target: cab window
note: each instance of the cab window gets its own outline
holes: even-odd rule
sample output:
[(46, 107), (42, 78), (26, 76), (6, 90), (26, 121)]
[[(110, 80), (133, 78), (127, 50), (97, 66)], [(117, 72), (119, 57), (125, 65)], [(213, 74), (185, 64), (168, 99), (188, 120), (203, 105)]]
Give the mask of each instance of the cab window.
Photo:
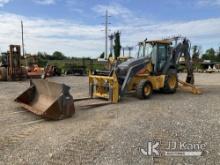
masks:
[(167, 60), (167, 46), (165, 45), (159, 45), (158, 48), (158, 58), (159, 70), (162, 70)]

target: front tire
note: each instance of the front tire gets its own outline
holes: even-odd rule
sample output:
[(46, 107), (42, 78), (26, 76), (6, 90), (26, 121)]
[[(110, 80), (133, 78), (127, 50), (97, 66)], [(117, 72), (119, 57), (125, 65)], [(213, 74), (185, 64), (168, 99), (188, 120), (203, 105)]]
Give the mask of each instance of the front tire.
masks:
[(151, 82), (147, 80), (141, 80), (138, 85), (136, 91), (137, 97), (140, 99), (146, 99), (150, 98), (153, 92), (153, 88)]

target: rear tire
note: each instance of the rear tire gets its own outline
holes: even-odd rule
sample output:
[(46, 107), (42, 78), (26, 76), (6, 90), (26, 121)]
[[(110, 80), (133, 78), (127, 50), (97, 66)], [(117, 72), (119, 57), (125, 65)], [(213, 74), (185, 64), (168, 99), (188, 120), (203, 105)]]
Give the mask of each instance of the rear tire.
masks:
[(0, 81), (7, 81), (7, 69), (4, 67), (0, 67)]
[(150, 98), (153, 92), (153, 88), (151, 82), (147, 80), (141, 80), (138, 85), (136, 91), (137, 97), (140, 99), (146, 99)]
[(164, 88), (161, 90), (165, 93), (166, 93), (170, 94), (175, 93), (178, 86), (178, 83), (177, 70), (173, 69), (170, 69), (167, 74), (166, 79), (165, 77)]

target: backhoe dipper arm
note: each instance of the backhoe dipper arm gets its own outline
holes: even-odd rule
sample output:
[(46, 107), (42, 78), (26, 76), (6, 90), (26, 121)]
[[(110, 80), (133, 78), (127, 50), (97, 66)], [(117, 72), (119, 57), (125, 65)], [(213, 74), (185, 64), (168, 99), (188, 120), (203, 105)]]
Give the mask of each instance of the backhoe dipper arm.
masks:
[(185, 39), (184, 39), (182, 43), (180, 43), (174, 48), (173, 52), (172, 56), (173, 54), (173, 59), (176, 64), (180, 63), (179, 62), (179, 58), (183, 55), (184, 55), (186, 68), (187, 68), (187, 75), (186, 82), (192, 84), (194, 83), (194, 81), (193, 67), (190, 54), (190, 45), (189, 40)]

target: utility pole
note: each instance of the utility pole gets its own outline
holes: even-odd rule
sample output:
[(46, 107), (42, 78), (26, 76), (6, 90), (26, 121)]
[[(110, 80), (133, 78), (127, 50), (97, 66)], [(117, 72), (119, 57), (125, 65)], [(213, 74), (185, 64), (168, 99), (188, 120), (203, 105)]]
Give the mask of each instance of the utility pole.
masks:
[(24, 34), (23, 27), (23, 21), (21, 19), (21, 25), (22, 39), (22, 45), (23, 57), (25, 56), (24, 43), (24, 37), (23, 32)]
[(105, 21), (105, 59), (107, 59), (108, 55), (108, 27), (109, 23), (108, 16), (109, 18), (108, 11), (109, 10), (106, 10)]

